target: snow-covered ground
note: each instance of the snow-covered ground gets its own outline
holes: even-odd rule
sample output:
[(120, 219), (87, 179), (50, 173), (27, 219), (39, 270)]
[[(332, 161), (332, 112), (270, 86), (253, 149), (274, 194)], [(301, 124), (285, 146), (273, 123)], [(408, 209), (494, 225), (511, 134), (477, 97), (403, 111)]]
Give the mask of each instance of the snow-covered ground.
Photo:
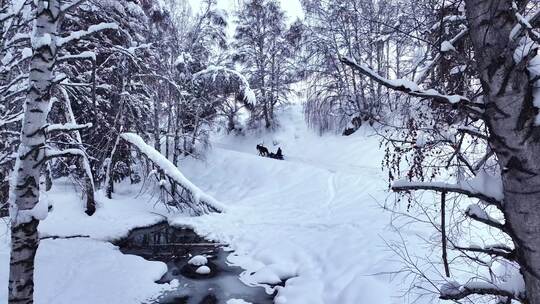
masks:
[[(155, 223), (167, 217), (172, 224), (191, 226), (200, 234), (229, 244), (234, 251), (229, 257), (230, 262), (246, 269), (241, 278), (247, 284), (273, 284), (288, 278), (284, 287), (278, 287), (277, 304), (313, 304), (404, 303), (398, 292), (403, 286), (380, 273), (394, 271), (400, 267), (384, 242), (396, 236), (388, 229), (389, 215), (378, 206), (388, 197), (386, 181), (380, 167), (383, 153), (379, 148), (379, 140), (366, 129), (348, 137), (330, 135), (318, 136), (306, 127), (299, 105), (293, 105), (279, 113), (282, 127), (276, 132), (255, 136), (214, 136), (205, 161), (185, 160), (180, 169), (192, 182), (227, 206), (227, 212), (197, 217), (186, 217), (166, 213), (148, 193), (138, 194), (139, 187), (120, 186), (112, 201), (98, 195), (99, 210), (90, 218), (82, 212), (82, 202), (68, 182), (59, 183), (45, 196), (54, 203), (54, 210), (39, 228), (43, 236), (65, 236), (84, 235), (90, 238), (48, 239), (41, 242), (36, 263), (36, 303), (104, 303), (140, 303), (175, 285), (153, 283), (166, 271), (164, 263), (146, 261), (136, 256), (122, 255), (116, 247), (106, 242), (126, 235), (130, 229)], [(0, 286), (7, 286), (8, 252), (8, 236), (2, 224), (0, 235)], [(262, 142), (273, 151), (281, 147), (286, 159), (282, 161), (258, 157), (254, 146)], [(0, 302), (5, 302), (7, 291), (4, 287), (0, 292)]]
[[(241, 279), (248, 284), (265, 283), (275, 284), (282, 279), (289, 279), (284, 288), (280, 288), (276, 303), (392, 303), (401, 301), (392, 298), (396, 290), (386, 277), (371, 274), (393, 270), (389, 255), (382, 236), (390, 237), (386, 227), (390, 217), (377, 206), (385, 200), (387, 187), (380, 167), (382, 152), (378, 150), (379, 139), (364, 131), (349, 137), (328, 135), (321, 138), (306, 128), (298, 106), (293, 106), (281, 116), (282, 127), (278, 132), (259, 137), (218, 137), (213, 139), (213, 148), (205, 163), (191, 161), (181, 168), (185, 174), (209, 193), (228, 206), (227, 213), (193, 218), (178, 217), (173, 223), (191, 225), (201, 234), (230, 244), (235, 251), (230, 258), (231, 262), (246, 269)], [(275, 152), (279, 145), (285, 155), (285, 162), (256, 156), (255, 144), (263, 143)]]

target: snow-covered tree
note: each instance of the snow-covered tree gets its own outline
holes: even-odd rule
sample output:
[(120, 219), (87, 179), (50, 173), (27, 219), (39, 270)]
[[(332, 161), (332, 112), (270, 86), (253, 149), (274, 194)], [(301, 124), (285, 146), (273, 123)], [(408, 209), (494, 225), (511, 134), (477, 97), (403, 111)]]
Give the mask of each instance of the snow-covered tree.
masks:
[[(440, 202), (427, 204), (409, 199), (409, 213), (404, 212), (404, 216), (413, 217), (411, 209), (418, 208), (421, 220), (432, 223), (440, 235), (442, 276), (438, 279), (427, 276), (442, 299), (458, 301), (486, 297), (500, 303), (540, 303), (540, 244), (537, 232), (540, 226), (538, 185), (540, 173), (537, 158), (539, 152), (538, 125), (536, 96), (540, 11), (537, 3), (530, 1), (499, 1), (468, 0), (455, 3), (436, 3), (430, 7), (434, 12), (421, 29), (425, 36), (410, 36), (428, 50), (409, 79), (395, 79), (366, 64), (363, 58), (342, 57), (341, 62), (377, 84), (406, 96), (401, 112), (405, 118), (398, 131), (384, 134), (389, 141), (389, 156), (385, 163), (390, 169), (391, 186), (394, 191), (405, 193), (420, 190), (440, 192)], [(465, 233), (479, 227), (490, 232), (481, 238), (482, 246), (468, 244), (467, 239), (475, 239)], [(460, 200), (451, 199), (469, 197), (465, 206)], [(402, 168), (404, 159), (411, 165), (407, 169)], [(416, 267), (415, 272), (420, 277), (424, 275)], [(460, 210), (465, 219), (457, 215), (456, 210)], [(425, 2), (411, 1), (411, 5)]]
[(423, 18), (422, 14), (410, 15), (405, 13), (409, 10), (408, 4), (397, 1), (372, 1), (357, 0), (317, 1), (302, 1), (306, 13), (305, 56), (305, 67), (308, 85), (307, 100), (305, 107), (306, 118), (309, 124), (320, 132), (332, 131), (343, 132), (346, 136), (357, 130), (363, 122), (373, 123), (382, 118), (391, 107), (392, 99), (383, 86), (362, 77), (356, 71), (348, 69), (340, 63), (336, 56), (347, 56), (366, 63), (381, 75), (404, 75), (409, 71), (404, 54), (411, 55), (411, 50), (418, 47), (407, 35), (415, 35), (419, 28), (413, 26), (415, 18)]
[(251, 0), (245, 2), (237, 13), (238, 21), (235, 36), (235, 59), (244, 66), (243, 73), (247, 75), (251, 85), (257, 94), (257, 106), (252, 112), (254, 121), (263, 120), (266, 128), (274, 126), (275, 122), (274, 111), (276, 106), (281, 103), (285, 103), (290, 84), (295, 80), (291, 61), (293, 57), (296, 39), (289, 39), (292, 35), (287, 36), (288, 30), (284, 13), (281, 8), (279, 2), (274, 0)]
[[(47, 122), (51, 107), (54, 88), (64, 77), (55, 70), (62, 48), (96, 32), (117, 28), (116, 24), (106, 23), (94, 24), (85, 29), (66, 33), (61, 31), (62, 17), (79, 5), (81, 1), (69, 2), (51, 0), (47, 1), (39, 1), (35, 4), (20, 2), (22, 6), (26, 6), (33, 24), (31, 33), (21, 26), (16, 37), (26, 37), (31, 44), (27, 52), (31, 56), (28, 68), (28, 85), (26, 91), (19, 145), (10, 185), (11, 251), (9, 285), (9, 303), (33, 303), (33, 279), (34, 259), (39, 242), (37, 228), (39, 221), (45, 218), (48, 212), (48, 203), (40, 198), (40, 179), (43, 167), (48, 160), (59, 157), (72, 156), (82, 157), (91, 188), (92, 196), (94, 191), (91, 171), (84, 151), (76, 148), (58, 150), (48, 144), (47, 137), (53, 132), (73, 132), (87, 127), (90, 125), (79, 125), (72, 120), (73, 116), (67, 116), (70, 120), (63, 124), (51, 124)], [(72, 53), (65, 56), (86, 56)], [(13, 5), (8, 11), (13, 12)], [(8, 18), (12, 18), (8, 13)]]

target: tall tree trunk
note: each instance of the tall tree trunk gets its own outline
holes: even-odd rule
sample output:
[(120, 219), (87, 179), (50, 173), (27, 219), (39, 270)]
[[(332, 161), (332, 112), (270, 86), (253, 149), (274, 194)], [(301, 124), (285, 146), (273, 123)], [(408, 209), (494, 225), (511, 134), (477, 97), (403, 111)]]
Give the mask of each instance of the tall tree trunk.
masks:
[[(90, 163), (90, 162), (87, 156), (86, 150), (83, 144), (82, 137), (79, 130), (73, 131), (78, 147), (83, 153), (83, 155), (79, 156), (79, 170), (84, 171), (84, 178), (84, 191), (86, 198), (86, 207), (85, 213), (90, 216), (94, 214), (96, 210), (95, 197), (94, 198), (95, 190), (94, 177)], [(66, 90), (62, 88), (61, 91), (64, 97), (65, 103), (64, 116), (66, 122), (71, 123), (75, 125), (77, 122), (74, 114), (72, 109), (70, 96)]]
[(21, 140), (14, 172), (13, 194), (10, 199), (11, 233), (11, 247), (9, 289), (9, 304), (33, 304), (34, 278), (34, 259), (39, 244), (39, 240), (37, 228), (39, 221), (44, 215), (34, 208), (39, 204), (39, 183), (41, 168), (45, 160), (45, 135), (43, 129), (46, 121), (50, 98), (53, 76), (52, 72), (56, 56), (56, 41), (57, 24), (60, 11), (60, 4), (57, 0), (37, 1), (36, 16), (33, 28), (32, 40), (33, 54), (30, 64), (29, 87), (25, 104), (25, 109), (21, 133)]
[(526, 287), (526, 294), (529, 304), (540, 304), (540, 163), (538, 159), (540, 152), (540, 128), (534, 125), (535, 111), (532, 100), (532, 85), (527, 72), (528, 57), (517, 63), (513, 60), (513, 51), (518, 43), (510, 40), (510, 33), (517, 21), (512, 11), (512, 1), (466, 0), (466, 9), (470, 32), (475, 51), (475, 56), (480, 73), (484, 94), (486, 109), (485, 117), (490, 131), (491, 147), (496, 153), (502, 174), (504, 201), (502, 206), (506, 222), (505, 227), (512, 238), (517, 252), (517, 260), (521, 267), (521, 271), (524, 276)]

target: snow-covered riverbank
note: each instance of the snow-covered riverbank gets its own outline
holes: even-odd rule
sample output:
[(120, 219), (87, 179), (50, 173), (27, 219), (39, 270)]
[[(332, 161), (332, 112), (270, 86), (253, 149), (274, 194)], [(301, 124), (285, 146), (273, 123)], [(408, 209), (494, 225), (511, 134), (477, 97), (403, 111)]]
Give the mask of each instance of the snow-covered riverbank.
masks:
[[(312, 304), (403, 303), (403, 299), (395, 297), (403, 286), (389, 280), (389, 275), (373, 275), (399, 268), (384, 242), (395, 236), (387, 227), (390, 216), (378, 206), (389, 196), (383, 172), (379, 169), (382, 155), (377, 138), (365, 129), (350, 137), (328, 135), (320, 137), (305, 127), (300, 106), (294, 105), (280, 114), (284, 127), (272, 134), (242, 137), (216, 136), (212, 137), (213, 147), (204, 161), (188, 160), (180, 168), (192, 182), (227, 206), (227, 212), (191, 218), (166, 213), (148, 193), (139, 194), (139, 185), (120, 187), (113, 200), (98, 196), (100, 207), (93, 217), (83, 214), (80, 199), (69, 183), (60, 183), (46, 195), (54, 204), (54, 209), (39, 228), (43, 236), (89, 236), (81, 238), (45, 240), (41, 243), (36, 262), (36, 303), (116, 303), (140, 303), (175, 285), (161, 285), (154, 283), (166, 270), (165, 264), (145, 261), (141, 258), (122, 254), (107, 241), (125, 236), (131, 228), (151, 225), (167, 217), (172, 224), (191, 226), (201, 235), (230, 244), (234, 252), (229, 258), (230, 262), (246, 269), (240, 278), (247, 284), (275, 284), (288, 278), (284, 287), (278, 287), (277, 304)], [(2, 231), (0, 239), (0, 283), (7, 287), (8, 245), (7, 234)], [(272, 150), (282, 147), (286, 160), (282, 161), (258, 157), (254, 146), (262, 142)], [(0, 299), (6, 299), (8, 290), (0, 290)]]

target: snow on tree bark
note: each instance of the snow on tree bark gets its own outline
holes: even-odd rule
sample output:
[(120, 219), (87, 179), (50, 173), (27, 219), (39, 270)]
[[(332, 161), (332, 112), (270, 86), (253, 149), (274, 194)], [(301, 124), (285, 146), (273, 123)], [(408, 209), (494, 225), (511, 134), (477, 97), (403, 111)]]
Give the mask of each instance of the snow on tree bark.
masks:
[(540, 304), (540, 207), (540, 165), (537, 158), (540, 153), (539, 129), (534, 126), (535, 113), (530, 92), (531, 86), (526, 68), (527, 59), (517, 64), (514, 60), (512, 51), (515, 47), (517, 42), (510, 38), (516, 20), (512, 14), (513, 1), (466, 0), (466, 13), (481, 79), (486, 107), (485, 118), (491, 132), (491, 144), (496, 154), (502, 173), (504, 200), (503, 209), (506, 219), (506, 225), (516, 246), (518, 260), (525, 280), (527, 299), (530, 304)]
[(33, 297), (34, 283), (33, 279), (34, 269), (34, 259), (39, 243), (37, 227), (39, 222), (47, 215), (47, 206), (43, 207), (44, 203), (40, 201), (39, 185), (41, 168), (46, 159), (45, 148), (45, 132), (43, 128), (46, 124), (53, 83), (53, 69), (57, 50), (56, 41), (57, 24), (60, 11), (60, 4), (58, 0), (37, 1), (36, 15), (33, 27), (33, 33), (31, 38), (33, 53), (30, 64), (29, 86), (25, 105), (20, 144), (13, 176), (10, 198), (11, 233), (11, 247), (9, 286), (9, 304), (26, 304), (33, 303)]

